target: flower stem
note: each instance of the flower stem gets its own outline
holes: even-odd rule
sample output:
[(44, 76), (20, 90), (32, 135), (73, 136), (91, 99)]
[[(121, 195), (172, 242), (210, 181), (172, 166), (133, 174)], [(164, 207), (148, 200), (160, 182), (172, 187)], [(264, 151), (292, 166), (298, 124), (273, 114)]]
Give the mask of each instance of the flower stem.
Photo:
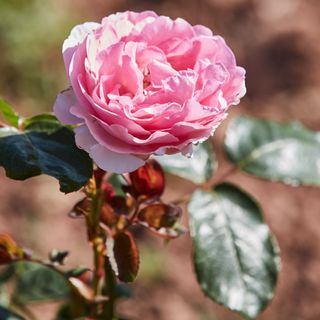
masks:
[[(105, 293), (108, 297), (108, 301), (103, 303), (97, 303), (93, 311), (94, 319), (99, 319), (114, 320), (114, 315), (116, 296), (116, 281), (114, 273), (106, 256), (106, 242), (108, 236), (110, 236), (100, 225), (100, 212), (104, 200), (103, 193), (96, 184), (94, 178), (89, 182), (87, 195), (91, 200), (90, 212), (87, 218), (88, 235), (89, 239), (92, 244), (94, 265), (93, 276), (93, 284), (92, 284), (94, 296), (98, 300)], [(103, 287), (107, 291), (103, 292)]]
[(115, 275), (108, 259), (106, 259), (105, 262), (105, 277), (106, 293), (109, 299), (107, 303), (105, 305), (103, 315), (105, 319), (112, 320), (114, 319), (115, 312), (116, 292), (116, 280)]
[[(94, 178), (92, 178), (89, 183), (87, 191), (87, 194), (91, 201), (90, 210), (89, 214), (86, 220), (87, 221), (88, 237), (92, 245), (93, 251), (93, 262), (94, 266), (93, 271), (93, 280), (92, 285), (95, 299), (102, 296), (104, 274), (105, 248), (105, 236), (103, 232), (100, 227), (100, 214), (102, 203), (102, 198), (100, 190), (98, 189)], [(101, 304), (97, 303), (95, 307), (93, 312), (95, 317), (98, 317), (101, 313), (102, 309)]]

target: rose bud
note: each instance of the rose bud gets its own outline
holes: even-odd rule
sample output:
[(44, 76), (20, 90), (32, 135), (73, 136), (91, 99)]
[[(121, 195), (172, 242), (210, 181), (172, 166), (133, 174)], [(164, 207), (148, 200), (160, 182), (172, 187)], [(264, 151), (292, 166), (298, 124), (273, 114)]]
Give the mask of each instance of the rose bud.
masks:
[(112, 200), (115, 196), (116, 195), (112, 185), (108, 182), (106, 181), (102, 181), (100, 189), (101, 189), (104, 194), (105, 200), (108, 203), (112, 201)]
[(146, 198), (151, 198), (156, 196), (160, 197), (164, 191), (165, 183), (165, 177), (162, 168), (158, 162), (152, 159), (153, 160), (148, 160), (144, 166), (131, 173), (130, 172), (130, 177), (132, 185), (132, 191), (134, 196)]
[(100, 186), (106, 173), (105, 171), (99, 168), (95, 169), (93, 173), (95, 178), (96, 183), (98, 187)]

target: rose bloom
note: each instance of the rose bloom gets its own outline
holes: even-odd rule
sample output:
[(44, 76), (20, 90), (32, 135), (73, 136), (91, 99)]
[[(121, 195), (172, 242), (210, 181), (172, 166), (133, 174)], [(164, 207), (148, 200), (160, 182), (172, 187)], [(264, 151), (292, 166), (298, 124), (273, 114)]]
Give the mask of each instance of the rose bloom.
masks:
[(63, 53), (65, 65), (71, 86), (58, 95), (54, 108), (54, 112), (60, 121), (67, 124), (76, 125), (75, 138), (78, 146), (86, 151), (99, 167), (109, 172), (120, 173), (130, 172), (140, 167), (153, 154), (158, 155), (180, 153), (191, 156), (193, 144), (206, 140), (226, 117), (228, 106), (238, 104), (240, 99), (245, 93), (245, 70), (237, 66), (234, 55), (222, 37), (215, 35), (206, 27), (199, 25), (193, 26), (181, 18), (174, 20), (150, 11), (140, 13), (132, 12), (117, 13), (104, 18), (101, 23), (86, 23), (76, 26), (63, 44)]

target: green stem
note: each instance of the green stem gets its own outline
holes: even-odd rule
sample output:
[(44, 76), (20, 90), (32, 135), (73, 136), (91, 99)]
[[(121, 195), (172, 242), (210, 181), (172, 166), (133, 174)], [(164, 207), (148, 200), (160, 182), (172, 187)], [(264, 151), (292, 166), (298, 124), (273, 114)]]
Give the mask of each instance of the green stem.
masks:
[[(104, 199), (102, 191), (97, 186), (93, 180), (88, 195), (91, 200), (90, 212), (87, 218), (88, 232), (89, 238), (92, 244), (94, 261), (93, 280), (93, 289), (95, 298), (99, 298), (104, 294), (108, 297), (108, 301), (103, 303), (97, 303), (93, 311), (94, 319), (98, 319), (113, 320), (115, 313), (116, 291), (116, 280), (115, 275), (110, 265), (109, 260), (106, 256), (106, 237), (110, 236), (100, 227), (100, 212)], [(107, 292), (102, 292), (104, 287)]]
[(104, 240), (102, 236), (99, 224), (100, 220), (100, 215), (101, 201), (99, 196), (99, 192), (96, 192), (92, 198), (91, 209), (90, 221), (91, 227), (89, 230), (90, 237), (92, 237), (92, 241), (94, 261), (93, 287), (95, 297), (96, 296), (101, 296), (102, 294), (103, 279), (104, 261)]
[(105, 259), (105, 283), (106, 293), (109, 299), (105, 306), (103, 314), (106, 320), (113, 320), (115, 315), (115, 310), (116, 294), (117, 296), (116, 289), (116, 280), (114, 272), (110, 264), (109, 259)]

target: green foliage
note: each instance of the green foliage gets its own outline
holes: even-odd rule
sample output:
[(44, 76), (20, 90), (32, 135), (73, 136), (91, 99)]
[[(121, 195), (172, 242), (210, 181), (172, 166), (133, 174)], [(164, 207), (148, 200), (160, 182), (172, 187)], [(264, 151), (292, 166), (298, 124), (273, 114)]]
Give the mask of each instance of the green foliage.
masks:
[(0, 319), (3, 320), (23, 320), (23, 318), (12, 311), (4, 307), (0, 306)]
[(108, 180), (108, 182), (112, 185), (113, 189), (116, 194), (116, 195), (123, 196), (125, 194), (122, 188), (122, 186), (126, 186), (127, 184), (127, 183), (122, 176), (117, 174), (113, 174)]
[(4, 93), (10, 97), (14, 97), (19, 104), (25, 108), (27, 104), (30, 111), (33, 106), (34, 110), (47, 111), (51, 109), (53, 101), (56, 95), (61, 89), (65, 87), (66, 80), (61, 52), (62, 43), (75, 21), (73, 21), (74, 13), (64, 9), (64, 5), (55, 5), (55, 1), (29, 0), (5, 0), (0, 2), (0, 46), (1, 50), (0, 71), (1, 75), (0, 82), (0, 93)]
[(264, 309), (272, 297), (276, 284), (279, 265), (278, 249), (274, 242), (267, 226), (263, 221), (260, 209), (251, 197), (230, 184), (223, 184), (210, 191), (195, 190), (188, 208), (190, 216), (190, 223), (193, 246), (193, 257), (198, 280), (205, 294), (217, 302), (243, 315), (248, 318), (253, 319)]
[(320, 186), (320, 167), (319, 163), (320, 155), (320, 133), (315, 132), (307, 129), (297, 122), (283, 123), (279, 123), (272, 121), (260, 120), (244, 116), (239, 116), (230, 125), (226, 134), (225, 147), (229, 159), (245, 172), (258, 177), (286, 183), (295, 186), (300, 185), (309, 185)]
[(32, 302), (40, 302), (50, 300), (65, 299), (69, 294), (69, 286), (66, 278), (61, 274), (46, 266), (29, 262), (21, 262), (16, 265), (16, 286), (13, 295), (13, 300), (20, 304), (24, 304)]
[[(13, 179), (22, 180), (42, 174), (47, 174), (54, 177), (59, 180), (61, 191), (66, 193), (78, 190), (87, 183), (92, 174), (92, 162), (87, 153), (79, 149), (75, 144), (73, 132), (67, 128), (60, 125), (59, 129), (53, 130), (52, 125), (44, 126), (42, 121), (32, 121), (28, 124), (27, 129), (24, 133), (20, 132), (13, 128), (0, 128), (0, 147), (1, 151), (0, 158), (0, 165), (5, 168), (7, 176)], [(47, 127), (48, 132), (44, 131)]]
[(24, 120), (22, 126), (24, 131), (42, 132), (51, 133), (62, 127), (61, 123), (59, 121), (53, 114), (49, 113), (43, 113), (45, 114), (41, 114), (25, 119)]
[(14, 110), (11, 105), (10, 105), (5, 101), (1, 99), (0, 100), (0, 112), (3, 116), (4, 119), (11, 125), (17, 128), (19, 124), (19, 116)]
[(207, 182), (211, 177), (216, 167), (215, 158), (213, 150), (210, 141), (208, 141), (195, 146), (193, 154), (191, 158), (189, 158), (180, 154), (159, 156), (155, 158), (162, 166), (166, 172), (172, 174), (190, 181), (196, 184), (201, 184)]

